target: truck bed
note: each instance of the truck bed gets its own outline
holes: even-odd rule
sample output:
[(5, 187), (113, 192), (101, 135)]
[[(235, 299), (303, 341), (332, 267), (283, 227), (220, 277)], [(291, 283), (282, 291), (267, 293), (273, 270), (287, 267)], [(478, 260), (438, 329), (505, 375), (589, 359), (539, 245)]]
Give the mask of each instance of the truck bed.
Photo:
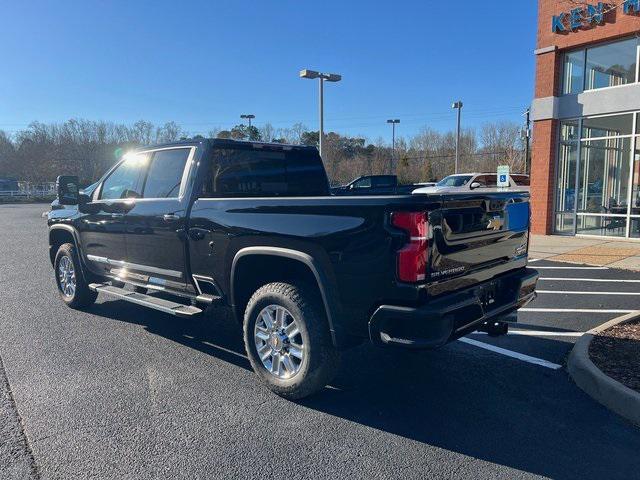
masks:
[[(431, 298), (468, 287), (526, 265), (529, 211), (528, 192), (489, 192), (485, 194), (362, 196), (271, 197), (197, 199), (193, 206), (189, 226), (211, 232), (208, 237), (222, 255), (209, 256), (207, 242), (190, 242), (190, 257), (194, 275), (212, 272), (223, 292), (231, 290), (228, 273), (238, 252), (244, 248), (254, 246), (288, 248), (305, 253), (316, 260), (328, 276), (330, 284), (351, 323), (350, 330), (362, 333), (363, 321), (379, 305), (386, 303), (411, 306), (419, 305)], [(397, 275), (397, 253), (408, 241), (407, 234), (391, 225), (390, 214), (400, 211), (427, 212), (429, 221), (429, 259), (424, 279), (411, 283), (399, 282)]]

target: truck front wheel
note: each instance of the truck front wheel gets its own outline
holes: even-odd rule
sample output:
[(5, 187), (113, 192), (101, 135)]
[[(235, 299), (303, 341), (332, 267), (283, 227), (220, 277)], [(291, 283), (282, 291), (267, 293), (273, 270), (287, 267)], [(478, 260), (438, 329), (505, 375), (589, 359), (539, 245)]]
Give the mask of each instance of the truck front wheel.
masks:
[(76, 247), (72, 243), (67, 243), (60, 246), (56, 255), (54, 264), (56, 280), (60, 297), (69, 307), (78, 309), (86, 307), (94, 303), (98, 293), (90, 290), (81, 267)]
[(317, 293), (312, 289), (305, 286), (279, 282), (264, 285), (253, 294), (246, 307), (243, 325), (245, 347), (252, 367), (261, 380), (276, 394), (292, 400), (300, 399), (315, 393), (329, 383), (337, 370), (339, 362), (339, 354), (332, 343), (325, 313)]

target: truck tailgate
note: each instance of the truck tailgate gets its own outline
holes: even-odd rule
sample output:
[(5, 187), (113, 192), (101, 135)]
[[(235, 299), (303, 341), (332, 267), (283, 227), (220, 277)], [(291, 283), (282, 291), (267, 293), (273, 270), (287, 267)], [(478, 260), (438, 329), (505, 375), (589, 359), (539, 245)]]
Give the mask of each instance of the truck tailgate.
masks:
[[(474, 277), (473, 273), (494, 269), (500, 272), (508, 271), (511, 263), (513, 268), (521, 268), (526, 261), (530, 212), (528, 192), (509, 192), (494, 191), (483, 193), (442, 195), (441, 208), (431, 213), (428, 220), (432, 231), (428, 277), (432, 283), (455, 278)], [(440, 291), (464, 287), (466, 283), (459, 281)]]

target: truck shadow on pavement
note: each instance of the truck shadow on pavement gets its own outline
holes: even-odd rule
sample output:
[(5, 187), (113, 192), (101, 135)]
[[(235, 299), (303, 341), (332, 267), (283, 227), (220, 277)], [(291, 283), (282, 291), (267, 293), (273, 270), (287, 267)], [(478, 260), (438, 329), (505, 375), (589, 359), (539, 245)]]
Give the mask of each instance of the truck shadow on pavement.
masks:
[[(425, 444), (522, 471), (553, 478), (609, 479), (634, 477), (640, 469), (640, 430), (596, 403), (574, 385), (564, 370), (552, 370), (506, 358), (459, 342), (455, 342), (437, 351), (419, 352), (378, 349), (366, 344), (343, 353), (341, 370), (331, 386), (316, 396), (301, 401), (294, 408), (307, 408)], [(232, 318), (222, 318), (222, 314), (191, 319), (180, 319), (120, 302), (107, 302), (94, 305), (88, 312), (111, 319), (143, 326), (147, 331), (247, 370), (251, 367), (245, 355), (240, 326)], [(532, 340), (538, 342), (563, 343), (546, 337)], [(396, 455), (409, 455), (401, 450)]]

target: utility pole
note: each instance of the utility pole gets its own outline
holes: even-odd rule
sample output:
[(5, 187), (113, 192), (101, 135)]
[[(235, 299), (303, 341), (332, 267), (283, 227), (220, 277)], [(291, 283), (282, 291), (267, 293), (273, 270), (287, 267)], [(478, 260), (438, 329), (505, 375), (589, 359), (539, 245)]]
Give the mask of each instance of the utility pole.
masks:
[(463, 101), (458, 101), (452, 104), (452, 108), (457, 110), (457, 123), (456, 138), (455, 161), (454, 173), (458, 173), (459, 160), (460, 140), (461, 118), (461, 111), (463, 107)]
[(528, 107), (524, 113), (525, 119), (525, 129), (524, 133), (525, 145), (524, 173), (524, 174), (528, 174), (529, 170), (529, 166), (530, 146), (530, 107)]
[(395, 157), (395, 126), (400, 123), (400, 119), (389, 119), (388, 118), (387, 123), (392, 125), (392, 149), (391, 174), (396, 174), (397, 172), (397, 167)]

